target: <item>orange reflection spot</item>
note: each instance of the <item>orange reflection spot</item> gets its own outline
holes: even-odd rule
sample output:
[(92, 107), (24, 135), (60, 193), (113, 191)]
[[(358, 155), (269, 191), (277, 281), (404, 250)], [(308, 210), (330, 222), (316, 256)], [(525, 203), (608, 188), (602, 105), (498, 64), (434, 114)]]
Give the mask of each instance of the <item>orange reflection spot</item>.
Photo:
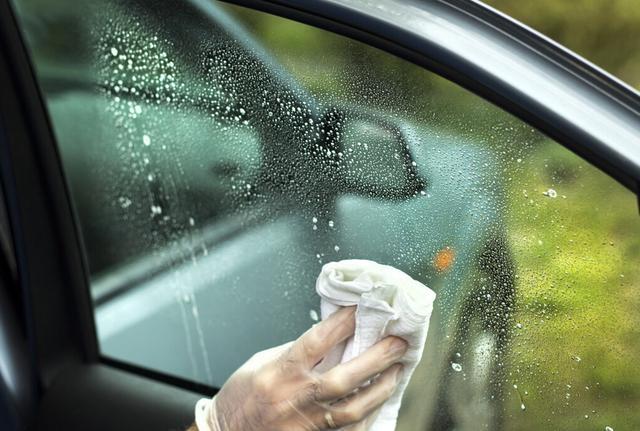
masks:
[(453, 263), (455, 258), (455, 253), (452, 248), (447, 246), (436, 254), (433, 260), (433, 265), (435, 269), (439, 272), (443, 272), (449, 270)]

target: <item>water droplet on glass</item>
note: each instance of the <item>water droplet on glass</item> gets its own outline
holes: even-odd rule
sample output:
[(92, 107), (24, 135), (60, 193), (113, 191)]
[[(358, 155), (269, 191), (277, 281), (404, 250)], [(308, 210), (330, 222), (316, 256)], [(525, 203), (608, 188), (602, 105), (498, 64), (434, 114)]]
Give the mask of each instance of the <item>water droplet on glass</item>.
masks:
[(189, 217), (188, 221), (190, 226), (194, 226), (195, 225), (195, 221), (194, 218), (190, 217)]
[(614, 431), (614, 430), (613, 428), (609, 426), (605, 426), (605, 431)]
[(576, 362), (580, 362), (581, 360), (581, 358), (579, 356), (575, 355), (571, 357), (573, 358), (572, 359)]
[(121, 207), (124, 209), (128, 208), (132, 203), (132, 202), (129, 198), (125, 197), (119, 197), (118, 201)]
[(463, 371), (462, 370), (462, 366), (458, 363), (452, 362), (451, 365), (452, 369), (457, 372)]
[(310, 318), (314, 321), (318, 321), (319, 319), (318, 312), (317, 314), (316, 310), (311, 309), (309, 313)]
[(330, 227), (334, 227), (334, 221), (330, 220), (328, 222), (328, 226)]
[(317, 223), (318, 219), (315, 217), (313, 217), (312, 220), (313, 223)]
[(239, 110), (240, 114), (244, 115), (246, 113), (245, 109), (241, 108)]
[(145, 134), (143, 136), (143, 143), (145, 146), (149, 146), (151, 142), (151, 140), (149, 136)]
[(523, 404), (522, 402), (520, 407), (522, 411), (525, 411), (526, 409), (526, 407), (524, 403)]
[(152, 205), (151, 208), (151, 214), (154, 215), (158, 215), (162, 214), (162, 207), (158, 205)]
[(114, 57), (118, 55), (118, 50), (114, 47), (112, 47), (110, 51), (111, 53)]
[(337, 245), (336, 246), (335, 244), (334, 249), (337, 253), (340, 249), (341, 248)]
[(547, 191), (543, 192), (543, 195), (551, 198), (555, 198), (557, 197), (557, 193), (554, 189), (550, 188)]
[(314, 231), (317, 230), (317, 224), (316, 226), (314, 223), (313, 228)]
[(516, 326), (516, 328), (520, 329), (524, 326), (520, 323), (517, 323)]

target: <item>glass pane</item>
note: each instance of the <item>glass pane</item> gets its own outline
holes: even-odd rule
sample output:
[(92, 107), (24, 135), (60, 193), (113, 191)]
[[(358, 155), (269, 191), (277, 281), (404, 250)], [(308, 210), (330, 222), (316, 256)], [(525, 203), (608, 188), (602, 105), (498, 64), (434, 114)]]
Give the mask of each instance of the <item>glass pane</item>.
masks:
[(634, 195), (563, 147), (481, 99), (420, 68), (354, 41), (283, 19), (217, 3), (161, 3), (153, 1), (83, 3), (24, 0), (17, 4), (53, 123), (80, 222), (90, 267), (99, 340), (103, 355), (200, 382), (219, 385), (254, 352), (294, 339), (315, 321), (319, 302), (313, 285), (323, 263), (344, 258), (365, 258), (396, 266), (437, 291), (438, 295), (424, 356), (404, 400), (398, 429), (514, 430), (639, 429), (640, 375), (633, 365), (639, 353), (640, 220)]

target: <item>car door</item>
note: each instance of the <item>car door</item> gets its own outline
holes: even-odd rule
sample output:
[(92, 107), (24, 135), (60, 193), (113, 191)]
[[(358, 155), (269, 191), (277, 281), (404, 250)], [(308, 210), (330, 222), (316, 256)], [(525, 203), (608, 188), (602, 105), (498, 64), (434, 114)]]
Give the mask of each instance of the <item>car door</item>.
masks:
[[(429, 68), (491, 100), (557, 139), (553, 142), (523, 122), (413, 64), (358, 43), (289, 21), (215, 3), (90, 3), (65, 14), (64, 4), (14, 3), (35, 71), (35, 80), (12, 20), (3, 35), (8, 94), (3, 111), (10, 165), (2, 174), (19, 199), (12, 219), (19, 245), (23, 288), (29, 297), (41, 395), (40, 428), (85, 427), (92, 422), (105, 429), (185, 427), (197, 392), (209, 395), (251, 353), (296, 336), (317, 318), (313, 279), (323, 262), (346, 257), (368, 257), (396, 265), (437, 289), (440, 297), (424, 360), (405, 399), (401, 429), (466, 429), (535, 426), (536, 421), (520, 412), (542, 410), (546, 405), (528, 394), (556, 366), (564, 372), (548, 388), (551, 400), (566, 399), (558, 420), (581, 411), (602, 410), (593, 420), (604, 421), (622, 407), (624, 425), (638, 420), (621, 406), (614, 389), (604, 395), (613, 408), (565, 388), (564, 378), (583, 382), (585, 371), (573, 370), (588, 342), (563, 347), (569, 366), (543, 350), (539, 357), (526, 356), (526, 349), (562, 335), (562, 321), (550, 321), (550, 332), (538, 326), (558, 314), (580, 322), (567, 328), (581, 330), (606, 301), (600, 289), (612, 282), (587, 269), (597, 295), (585, 314), (575, 313), (582, 296), (564, 292), (565, 305), (547, 290), (567, 280), (541, 264), (565, 265), (564, 272), (589, 264), (583, 250), (598, 237), (615, 237), (621, 248), (606, 249), (593, 257), (601, 267), (623, 268), (632, 285), (638, 275), (622, 256), (633, 260), (638, 228), (633, 195), (562, 147), (567, 145), (635, 192), (637, 185), (637, 95), (604, 75), (580, 74), (588, 65), (559, 50), (553, 63), (539, 52), (554, 47), (481, 8), (444, 4), (419, 6), (421, 19), (408, 15), (408, 3), (391, 9), (346, 2), (319, 2), (314, 4), (260, 3), (255, 6), (354, 37)], [(592, 234), (581, 231), (580, 248), (562, 226), (596, 217), (608, 194), (621, 206)], [(592, 369), (612, 368), (622, 375), (631, 375), (623, 356), (616, 362), (591, 361)], [(407, 177), (422, 178), (412, 194), (390, 192)], [(520, 303), (514, 303), (514, 279), (521, 275), (528, 281), (519, 285)], [(564, 258), (554, 237), (578, 257)], [(80, 414), (68, 417), (64, 405), (82, 406)], [(496, 21), (519, 43), (495, 33)], [(615, 228), (622, 223), (631, 234), (620, 238)], [(467, 38), (452, 35), (467, 23)], [(519, 266), (514, 275), (512, 252)], [(557, 208), (567, 198), (572, 206)], [(531, 370), (541, 360), (543, 371)], [(272, 54), (255, 44), (261, 40)], [(630, 313), (616, 304), (622, 317)], [(638, 396), (634, 385), (626, 393)]]

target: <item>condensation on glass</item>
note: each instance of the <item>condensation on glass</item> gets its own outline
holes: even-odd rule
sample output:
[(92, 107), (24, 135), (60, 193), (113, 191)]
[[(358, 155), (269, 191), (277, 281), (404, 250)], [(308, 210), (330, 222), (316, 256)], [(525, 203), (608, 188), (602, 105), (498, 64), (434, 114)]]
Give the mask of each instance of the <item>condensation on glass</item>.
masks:
[(26, 0), (16, 1), (58, 142), (86, 247), (101, 351), (106, 356), (218, 387), (252, 353), (295, 338), (319, 317), (314, 281), (323, 263), (344, 258), (366, 258), (399, 267), (438, 292), (426, 353), (405, 397), (398, 429), (515, 430), (554, 429), (640, 429), (640, 375), (634, 365), (639, 355), (640, 222), (633, 195), (569, 151), (483, 100), (418, 67), (348, 39), (279, 18), (211, 2), (51, 2)]

